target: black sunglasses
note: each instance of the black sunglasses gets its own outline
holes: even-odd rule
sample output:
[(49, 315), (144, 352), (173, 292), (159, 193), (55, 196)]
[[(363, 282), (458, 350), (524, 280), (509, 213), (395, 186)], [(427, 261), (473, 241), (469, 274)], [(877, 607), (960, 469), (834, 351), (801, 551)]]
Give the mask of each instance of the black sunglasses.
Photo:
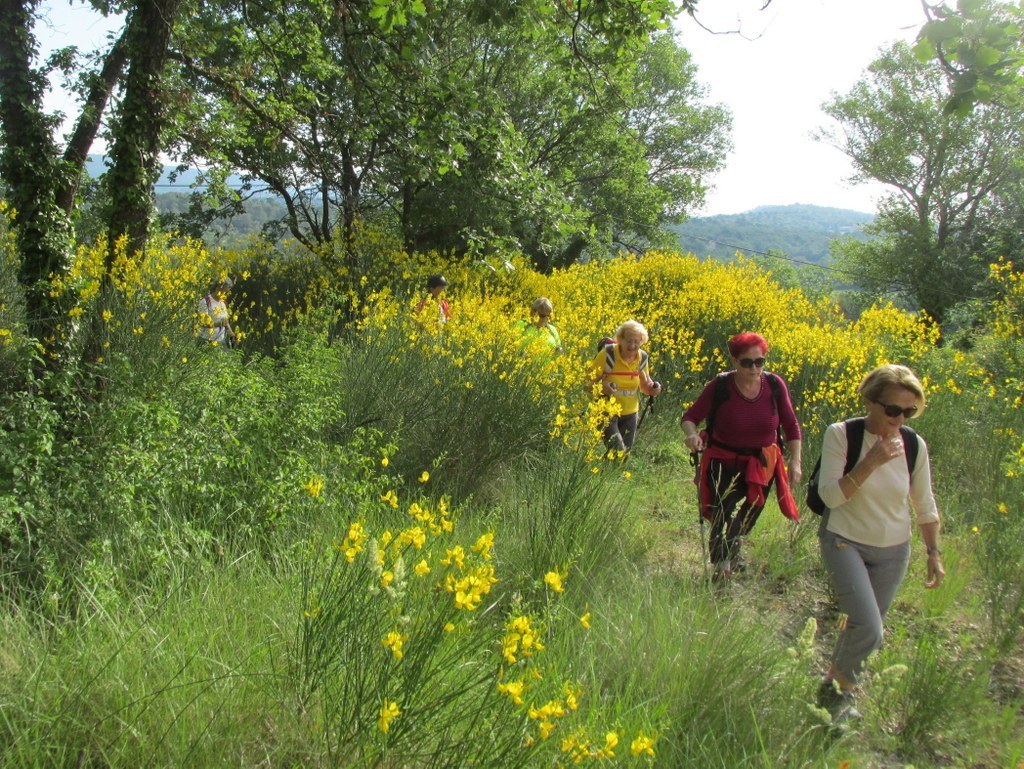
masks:
[(766, 361), (766, 357), (760, 357), (755, 359), (745, 358), (737, 360), (743, 368), (764, 367)]
[(909, 419), (917, 413), (918, 409), (916, 405), (911, 407), (903, 408), (893, 404), (885, 404), (880, 401), (875, 401), (878, 405), (882, 407), (887, 417), (895, 418), (901, 415), (906, 419)]

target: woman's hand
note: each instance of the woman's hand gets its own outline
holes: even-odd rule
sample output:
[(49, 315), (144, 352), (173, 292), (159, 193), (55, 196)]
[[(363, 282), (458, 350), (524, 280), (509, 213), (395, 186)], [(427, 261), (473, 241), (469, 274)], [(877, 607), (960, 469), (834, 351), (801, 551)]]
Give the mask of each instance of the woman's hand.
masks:
[(872, 469), (879, 467), (896, 458), (904, 456), (904, 444), (901, 436), (898, 432), (887, 436), (881, 436), (866, 454), (862, 462), (867, 462)]
[(705, 449), (704, 441), (697, 429), (696, 424), (681, 417), (680, 420), (680, 426), (684, 433), (684, 445), (689, 449), (691, 453), (699, 453)]
[(945, 571), (941, 559), (941, 554), (937, 549), (933, 549), (927, 556), (927, 565), (926, 588), (935, 588), (940, 586), (944, 579), (945, 575)]
[(792, 460), (790, 461), (788, 469), (788, 479), (790, 487), (794, 487), (799, 484), (802, 478), (802, 465), (800, 459)]

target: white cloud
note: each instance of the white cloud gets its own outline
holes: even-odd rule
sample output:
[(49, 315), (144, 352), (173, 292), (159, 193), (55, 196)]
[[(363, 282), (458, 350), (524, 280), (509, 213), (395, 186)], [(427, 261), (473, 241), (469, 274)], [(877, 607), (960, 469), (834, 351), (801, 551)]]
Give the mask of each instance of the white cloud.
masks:
[(925, 18), (919, 0), (774, 0), (762, 11), (762, 0), (702, 0), (696, 19), (714, 31), (740, 30), (741, 34), (709, 34), (688, 16), (681, 16), (676, 25), (682, 44), (692, 53), (700, 81), (709, 87), (709, 100), (727, 105), (734, 114), (734, 150), (728, 158), (726, 169), (714, 178), (706, 207), (697, 214), (735, 213), (763, 205), (806, 203), (874, 211), (876, 197), (885, 189), (879, 184), (852, 186), (844, 181), (853, 171), (848, 159), (838, 150), (811, 138), (811, 133), (828, 122), (820, 106), (834, 92), (844, 93), (858, 80), (880, 49), (899, 39), (913, 41)]

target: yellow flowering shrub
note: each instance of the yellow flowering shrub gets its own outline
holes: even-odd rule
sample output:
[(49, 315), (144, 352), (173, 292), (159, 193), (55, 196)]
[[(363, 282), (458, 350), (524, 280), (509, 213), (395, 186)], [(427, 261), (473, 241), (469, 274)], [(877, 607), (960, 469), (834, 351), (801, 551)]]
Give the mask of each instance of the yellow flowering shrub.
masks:
[[(795, 404), (806, 422), (821, 419), (818, 427), (857, 408), (856, 386), (865, 372), (884, 362), (896, 361), (915, 365), (934, 344), (938, 332), (921, 317), (886, 306), (872, 307), (854, 322), (844, 320), (837, 306), (827, 299), (811, 299), (798, 289), (782, 287), (761, 267), (744, 259), (727, 265), (674, 253), (655, 253), (576, 265), (545, 276), (526, 269), (504, 274), (499, 288), (453, 281), (447, 297), (454, 311), (447, 323), (437, 324), (435, 312), (428, 318), (414, 318), (418, 294), (403, 300), (386, 289), (371, 295), (359, 313), (358, 328), (370, 334), (391, 330), (406, 335), (405, 353), (448, 359), (461, 380), (448, 384), (470, 388), (485, 386), (482, 376), (528, 389), (532, 401), (550, 413), (550, 435), (601, 458), (600, 430), (615, 406), (605, 399), (593, 399), (587, 384), (596, 341), (612, 334), (621, 322), (633, 318), (644, 324), (652, 337), (647, 344), (652, 372), (680, 402), (688, 402), (715, 373), (729, 366), (725, 342), (732, 335), (747, 330), (764, 334), (771, 346), (771, 368), (789, 381)], [(514, 321), (528, 317), (530, 301), (543, 294), (555, 305), (552, 321), (559, 329), (565, 352), (561, 355), (544, 355), (528, 347)]]

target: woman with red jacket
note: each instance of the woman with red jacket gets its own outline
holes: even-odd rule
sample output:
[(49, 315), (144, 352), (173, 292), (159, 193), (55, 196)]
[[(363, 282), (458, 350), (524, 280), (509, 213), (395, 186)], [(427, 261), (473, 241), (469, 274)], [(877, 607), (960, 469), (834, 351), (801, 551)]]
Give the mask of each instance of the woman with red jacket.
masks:
[[(703, 453), (698, 478), (702, 516), (710, 522), (709, 555), (715, 567), (714, 579), (720, 580), (746, 568), (740, 553), (742, 539), (753, 529), (764, 506), (769, 489), (774, 483), (781, 511), (792, 520), (798, 520), (797, 507), (789, 488), (801, 479), (801, 432), (784, 379), (765, 370), (768, 343), (761, 335), (748, 332), (731, 337), (728, 344), (733, 369), (715, 377), (681, 418), (686, 445), (692, 453)], [(785, 437), (789, 458), (788, 472), (779, 441), (780, 428)], [(706, 421), (705, 431), (699, 433), (696, 425)]]

